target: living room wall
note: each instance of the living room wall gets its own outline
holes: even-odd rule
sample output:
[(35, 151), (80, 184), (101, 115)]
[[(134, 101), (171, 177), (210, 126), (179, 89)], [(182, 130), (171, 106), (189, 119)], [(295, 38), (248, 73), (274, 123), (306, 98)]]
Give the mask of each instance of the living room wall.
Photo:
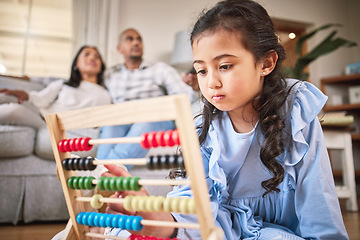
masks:
[[(199, 13), (205, 8), (209, 8), (217, 2), (216, 0), (199, 0), (195, 1), (189, 0), (154, 0), (150, 1), (142, 0), (122, 0), (120, 6), (119, 13), (119, 32), (128, 27), (134, 27), (138, 29), (143, 36), (145, 49), (144, 58), (150, 62), (163, 61), (169, 63), (175, 39), (176, 32), (191, 28)], [(304, 0), (300, 1), (292, 0), (258, 0), (268, 11), (271, 17), (275, 17), (281, 19), (300, 22), (309, 24), (309, 29), (314, 28), (327, 23), (339, 23), (344, 26), (339, 29), (338, 36), (360, 43), (360, 33), (357, 29), (356, 24), (360, 22), (360, 16), (357, 11), (360, 9), (360, 1), (346, 0), (348, 1), (330, 0)], [(318, 86), (321, 78), (329, 76), (339, 75), (343, 74), (345, 66), (350, 63), (360, 61), (360, 47), (348, 49), (340, 49), (315, 61), (310, 67), (311, 82)], [(109, 40), (112, 56), (111, 61), (107, 65), (110, 66), (117, 62), (122, 61), (116, 52), (116, 43), (117, 39)], [(316, 35), (308, 44), (309, 50), (329, 32), (324, 32)]]

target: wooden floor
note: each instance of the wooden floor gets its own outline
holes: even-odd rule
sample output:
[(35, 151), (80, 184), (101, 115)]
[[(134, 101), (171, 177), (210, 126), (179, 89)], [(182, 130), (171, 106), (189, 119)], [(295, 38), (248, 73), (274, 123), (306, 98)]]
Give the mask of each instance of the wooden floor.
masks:
[[(4, 224), (0, 225), (0, 239), (3, 240), (49, 240), (59, 232), (65, 228), (67, 222), (54, 222), (52, 223), (42, 223), (20, 224), (15, 226), (10, 224)], [(356, 212), (351, 212), (343, 211), (343, 216), (345, 224), (350, 240), (360, 240), (360, 211)], [(344, 208), (344, 204), (341, 200), (341, 207)], [(360, 205), (360, 197), (359, 199), (359, 207)]]

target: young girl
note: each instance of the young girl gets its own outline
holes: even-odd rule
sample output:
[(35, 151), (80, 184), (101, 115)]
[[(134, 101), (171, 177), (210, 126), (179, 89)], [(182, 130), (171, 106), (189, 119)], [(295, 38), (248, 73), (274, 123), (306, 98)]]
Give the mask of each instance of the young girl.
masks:
[[(194, 58), (194, 66), (205, 105), (201, 118), (197, 120), (201, 148), (213, 213), (217, 225), (223, 229), (226, 239), (348, 239), (342, 218), (331, 169), (321, 127), (317, 116), (328, 98), (310, 83), (283, 78), (281, 71), (281, 64), (285, 57), (284, 50), (279, 41), (270, 18), (264, 8), (252, 0), (229, 0), (220, 2), (197, 20), (191, 35)], [(151, 229), (144, 227), (143, 234), (164, 237), (175, 236), (180, 239), (200, 239), (199, 231), (184, 229)], [(174, 213), (170, 215), (163, 214), (154, 214), (149, 217), (186, 222), (194, 221), (191, 216)], [(190, 196), (191, 192), (189, 187), (177, 187), (169, 196)], [(112, 166), (107, 167), (113, 174), (124, 175), (123, 171)], [(109, 205), (109, 212), (119, 211), (124, 212), (120, 205)]]
[(105, 89), (103, 76), (105, 69), (105, 65), (96, 47), (88, 46), (82, 46), (74, 58), (71, 68), (71, 75), (68, 81), (58, 80), (51, 83), (41, 91), (34, 91), (28, 92), (20, 90), (16, 90), (0, 89), (0, 93), (17, 97), (19, 103), (4, 103), (0, 105), (0, 124), (10, 124), (25, 125), (37, 128), (46, 126), (43, 116), (51, 113), (101, 105), (110, 104), (111, 100), (109, 93)]

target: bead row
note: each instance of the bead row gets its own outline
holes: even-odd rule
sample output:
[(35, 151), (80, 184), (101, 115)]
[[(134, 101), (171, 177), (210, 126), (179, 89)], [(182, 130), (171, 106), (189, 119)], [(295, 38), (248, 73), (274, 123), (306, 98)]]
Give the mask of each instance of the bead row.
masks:
[(129, 211), (133, 211), (154, 212), (175, 212), (187, 214), (196, 214), (196, 205), (194, 199), (192, 198), (179, 197), (175, 198), (166, 198), (162, 196), (131, 196), (129, 195), (125, 197), (124, 208)]
[(146, 167), (150, 170), (158, 169), (158, 170), (162, 169), (179, 168), (184, 169), (185, 167), (183, 157), (180, 155), (165, 155), (163, 156), (160, 155), (156, 156), (152, 156), (148, 157), (146, 165)]
[(86, 189), (90, 190), (94, 189), (96, 185), (91, 182), (96, 179), (93, 177), (74, 176), (72, 176), (67, 180), (67, 184), (70, 189)]
[(63, 152), (80, 151), (88, 151), (92, 149), (93, 145), (91, 145), (89, 144), (90, 138), (88, 137), (84, 137), (82, 138), (65, 139), (61, 140), (58, 144), (58, 147), (59, 151)]
[(96, 160), (92, 157), (88, 157), (84, 158), (67, 158), (62, 161), (62, 165), (65, 170), (94, 170), (96, 167), (97, 166), (93, 164), (93, 161)]
[(139, 191), (142, 186), (137, 182), (141, 179), (138, 177), (105, 177), (103, 176), (98, 179), (98, 189), (102, 190), (115, 191), (126, 191), (130, 190), (135, 191)]
[(167, 131), (151, 132), (142, 135), (141, 146), (145, 149), (151, 148), (151, 147), (155, 148), (160, 146), (163, 147), (167, 146), (171, 147), (176, 145), (180, 145), (180, 141), (179, 137), (178, 132), (177, 130), (169, 130)]
[(167, 238), (158, 238), (151, 236), (134, 235), (133, 235), (131, 235), (126, 239), (129, 240), (179, 240), (176, 238), (171, 238), (173, 239)]
[[(145, 161), (140, 165), (144, 165), (150, 170), (155, 170), (177, 168), (185, 169), (184, 161), (182, 155), (158, 155), (156, 156), (150, 156), (146, 159), (139, 159)], [(103, 163), (108, 165), (107, 160), (97, 160), (92, 157), (87, 157), (85, 158), (66, 158), (62, 161), (62, 165), (65, 170), (93, 170), (97, 167), (95, 166)], [(123, 159), (114, 160), (121, 164), (124, 163)], [(127, 164), (126, 162), (125, 165), (130, 164), (131, 161), (127, 160)], [(139, 160), (138, 158), (134, 160)], [(97, 161), (96, 163), (93, 161)]]
[(90, 226), (102, 227), (106, 227), (117, 228), (136, 231), (140, 231), (143, 227), (144, 226), (140, 223), (143, 219), (142, 217), (129, 215), (129, 216), (117, 214), (118, 215), (104, 213), (106, 214), (101, 213), (89, 212), (82, 212), (77, 215), (76, 220), (79, 224)]

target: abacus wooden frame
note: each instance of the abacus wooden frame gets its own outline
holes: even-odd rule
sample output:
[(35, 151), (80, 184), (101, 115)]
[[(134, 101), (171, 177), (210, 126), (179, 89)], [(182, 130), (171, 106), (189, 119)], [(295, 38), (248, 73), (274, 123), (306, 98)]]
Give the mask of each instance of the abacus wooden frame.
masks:
[(149, 122), (174, 120), (180, 136), (183, 157), (185, 162), (185, 168), (191, 180), (190, 184), (192, 189), (196, 205), (198, 221), (199, 222), (202, 239), (219, 239), (219, 229), (215, 227), (214, 219), (213, 218), (211, 208), (199, 146), (191, 111), (190, 102), (186, 95), (174, 95), (148, 99), (83, 109), (56, 113), (46, 116), (46, 120), (49, 131), (59, 177), (61, 183), (70, 217), (68, 225), (66, 229), (64, 239), (88, 239), (83, 232), (89, 232), (89, 227), (84, 225), (77, 224), (76, 219), (77, 214), (86, 210), (83, 202), (76, 201), (76, 197), (81, 195), (81, 190), (69, 190), (65, 180), (74, 175), (74, 171), (64, 171), (62, 164), (62, 160), (70, 157), (70, 152), (65, 153), (58, 151), (58, 142), (66, 137), (65, 130), (127, 124), (139, 122)]

